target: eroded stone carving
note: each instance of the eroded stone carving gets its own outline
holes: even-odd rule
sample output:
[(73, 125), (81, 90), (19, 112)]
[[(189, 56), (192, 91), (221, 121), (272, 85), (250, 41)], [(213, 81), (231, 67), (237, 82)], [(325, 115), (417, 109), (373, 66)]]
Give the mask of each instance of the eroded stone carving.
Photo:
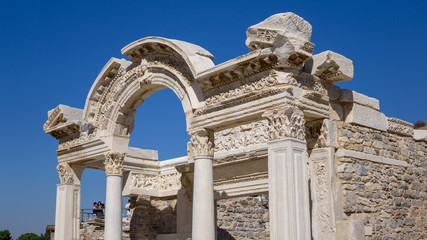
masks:
[(190, 134), (192, 139), (190, 139), (192, 147), (192, 153), (195, 159), (199, 157), (212, 157), (213, 155), (213, 138), (212, 133), (206, 130), (201, 130)]
[(161, 191), (174, 190), (181, 189), (181, 173), (176, 173), (160, 175), (152, 175), (141, 173), (132, 172), (131, 179), (131, 187), (135, 189), (152, 190)]
[(304, 61), (310, 58), (313, 52), (314, 44), (310, 42), (311, 37), (312, 27), (307, 21), (293, 13), (287, 12), (289, 13), (280, 13), (269, 17), (262, 22), (248, 28), (246, 44), (251, 51), (253, 50), (269, 48), (278, 58), (279, 65), (281, 66), (299, 69)]
[(414, 132), (414, 126), (413, 124), (399, 119), (393, 118), (388, 118), (388, 131), (396, 133), (407, 136), (413, 136)]
[(315, 219), (314, 223), (315, 227), (313, 229), (314, 239), (331, 239), (334, 233), (334, 224), (332, 214), (331, 201), (332, 201), (331, 197), (329, 180), (330, 170), (328, 167), (327, 161), (323, 159), (317, 160), (311, 162), (312, 168), (313, 174), (312, 172), (313, 189), (312, 189), (314, 201), (313, 210), (314, 215), (313, 218)]
[(214, 133), (215, 149), (216, 152), (226, 151), (230, 150), (234, 150), (256, 144), (268, 142), (269, 139), (268, 134), (268, 130), (269, 128), (267, 120), (262, 120), (260, 121), (251, 123), (238, 126), (233, 128), (227, 129), (220, 131)]
[(288, 106), (280, 109), (275, 109), (267, 111), (262, 116), (268, 119), (269, 125), (269, 136), (270, 140), (279, 140), (285, 138), (293, 138), (305, 141), (305, 123), (304, 116), (301, 110), (300, 110), (295, 107)]
[(256, 82), (246, 84), (234, 89), (232, 89), (226, 92), (223, 92), (217, 95), (212, 96), (206, 99), (206, 104), (209, 105), (215, 104), (220, 102), (229, 100), (247, 94), (264, 89), (264, 88), (269, 87), (275, 86), (277, 83), (277, 74), (275, 71), (271, 71), (269, 75)]
[(337, 53), (330, 51), (327, 51), (320, 53), (313, 56), (312, 59), (308, 60), (305, 67), (310, 73), (322, 79), (332, 83), (337, 82), (344, 81), (348, 81), (353, 78), (354, 72), (353, 62), (349, 59)]
[(58, 172), (61, 184), (73, 184), (74, 182), (74, 177), (73, 179), (74, 174), (72, 171), (72, 170), (68, 164), (64, 162), (62, 162), (57, 165), (57, 172)]
[(337, 130), (336, 123), (328, 119), (324, 119), (322, 123), (322, 125), (320, 129), (320, 133), (316, 146), (320, 148), (321, 147), (338, 147), (338, 143)]
[(105, 155), (106, 158), (104, 162), (105, 170), (106, 175), (122, 175), (123, 173), (123, 167), (125, 154), (124, 153), (114, 152), (110, 152)]

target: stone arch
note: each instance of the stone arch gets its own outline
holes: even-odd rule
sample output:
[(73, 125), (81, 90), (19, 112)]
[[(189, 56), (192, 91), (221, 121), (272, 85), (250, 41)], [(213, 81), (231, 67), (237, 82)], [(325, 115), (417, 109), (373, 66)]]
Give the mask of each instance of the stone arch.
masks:
[(83, 118), (99, 131), (101, 136), (120, 136), (129, 138), (133, 128), (133, 121), (137, 108), (142, 104), (144, 100), (154, 93), (165, 88), (169, 88), (177, 95), (181, 102), (187, 119), (187, 131), (189, 131), (189, 120), (194, 110), (204, 105), (204, 100), (197, 79), (197, 75), (205, 70), (214, 66), (212, 61), (213, 57), (209, 52), (198, 46), (180, 41), (156, 37), (147, 37), (131, 43), (122, 49), (122, 53), (132, 60), (111, 58), (100, 73), (92, 86), (87, 98), (83, 114)]

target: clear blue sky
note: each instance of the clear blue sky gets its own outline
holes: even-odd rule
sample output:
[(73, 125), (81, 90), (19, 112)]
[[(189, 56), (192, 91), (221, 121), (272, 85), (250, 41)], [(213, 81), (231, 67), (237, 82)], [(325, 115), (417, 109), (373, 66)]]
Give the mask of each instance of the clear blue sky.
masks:
[[(59, 181), (56, 169), (57, 162), (56, 155), (57, 141), (43, 132), (42, 126), (47, 119), (47, 111), (61, 104), (82, 108), (91, 85), (106, 62), (112, 57), (122, 58), (119, 50), (129, 43), (147, 36), (159, 36), (187, 41), (202, 46), (214, 55), (217, 64), (249, 52), (245, 45), (246, 29), (272, 15), (281, 12), (295, 12), (313, 25), (312, 42), (316, 44), (315, 53), (330, 50), (337, 52), (353, 60), (355, 68), (354, 80), (338, 85), (380, 99), (381, 111), (390, 117), (395, 117), (411, 122), (427, 119), (426, 102), (427, 80), (425, 70), (427, 51), (427, 5), (425, 1), (225, 1), (135, 1), (0, 1), (0, 50), (1, 88), (0, 101), (2, 105), (0, 122), (2, 127), (0, 142), (0, 230), (9, 229), (15, 238), (25, 232), (42, 233), (47, 224), (54, 224), (56, 185)], [(138, 111), (135, 128), (131, 142), (132, 146), (159, 150), (161, 160), (185, 155), (188, 138), (185, 129), (185, 118), (179, 100), (169, 91), (161, 91), (149, 98)], [(91, 202), (105, 199), (105, 174), (99, 171), (89, 170), (83, 174), (82, 207), (90, 207)]]

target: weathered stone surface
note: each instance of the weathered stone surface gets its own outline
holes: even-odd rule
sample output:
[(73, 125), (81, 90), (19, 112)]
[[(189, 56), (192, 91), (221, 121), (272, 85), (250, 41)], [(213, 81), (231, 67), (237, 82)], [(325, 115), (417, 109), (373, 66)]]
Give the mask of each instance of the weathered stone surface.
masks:
[(378, 130), (387, 131), (388, 127), (388, 123), (387, 118), (384, 114), (375, 110), (371, 108), (354, 103), (352, 105), (351, 103), (344, 106), (346, 117), (344, 122), (352, 123), (373, 128)]
[(353, 78), (354, 72), (353, 62), (349, 59), (337, 53), (330, 51), (325, 51), (315, 55), (309, 60), (305, 63), (304, 70), (320, 78), (332, 83), (337, 82), (344, 81), (348, 81)]
[(248, 28), (246, 44), (251, 51), (269, 48), (277, 57), (281, 65), (289, 67), (300, 68), (302, 63), (311, 57), (314, 48), (314, 44), (310, 42), (311, 37), (312, 27), (307, 21), (293, 13), (287, 12), (289, 13), (280, 13), (272, 16), (266, 19), (262, 22)]
[(359, 93), (351, 90), (346, 89), (342, 89), (341, 92), (340, 97), (340, 101), (344, 103), (356, 103), (376, 110), (380, 110), (379, 100), (376, 99)]
[[(94, 229), (86, 228), (82, 237), (91, 238), (120, 239), (120, 199), (122, 194), (132, 198), (132, 218), (126, 224), (124, 239), (192, 239), (214, 240), (216, 219), (220, 239), (267, 239), (294, 240), (309, 239), (312, 231), (314, 240), (353, 239), (427, 239), (426, 226), (427, 178), (427, 131), (422, 126), (414, 131), (411, 124), (398, 119), (388, 118), (379, 112), (379, 101), (350, 90), (342, 90), (333, 82), (349, 80), (353, 77), (353, 63), (340, 54), (327, 51), (311, 57), (314, 45), (310, 42), (312, 25), (291, 12), (274, 15), (247, 30), (247, 42), (250, 52), (214, 67), (211, 53), (195, 45), (175, 40), (153, 37), (144, 38), (126, 46), (122, 51), (131, 61), (113, 58), (106, 64), (90, 90), (84, 110), (76, 109), (61, 105), (49, 113), (44, 130), (59, 140), (57, 155), (60, 163), (57, 168), (61, 183), (57, 188), (56, 237), (78, 239), (80, 192), (80, 176), (85, 168), (105, 170), (107, 174), (107, 189), (116, 186), (106, 201), (107, 209), (118, 213), (111, 228), (119, 235), (95, 233)], [(164, 88), (171, 88), (181, 101), (186, 115), (187, 129), (192, 138), (188, 146), (188, 156), (158, 163), (157, 151), (132, 148), (128, 146), (137, 108), (153, 93)], [(112, 220), (111, 214), (106, 214), (106, 223)], [(213, 212), (217, 200), (217, 219)], [(125, 179), (122, 190), (121, 176)], [(309, 183), (313, 192), (309, 196)], [(195, 185), (201, 191), (193, 191)]]

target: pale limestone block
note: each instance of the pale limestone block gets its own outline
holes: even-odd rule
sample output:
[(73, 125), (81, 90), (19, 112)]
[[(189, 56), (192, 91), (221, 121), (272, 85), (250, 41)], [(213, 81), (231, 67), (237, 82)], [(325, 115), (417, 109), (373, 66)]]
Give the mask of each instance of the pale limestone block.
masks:
[(383, 131), (387, 131), (388, 127), (388, 123), (387, 118), (384, 114), (378, 111), (371, 108), (367, 107), (354, 103), (352, 104), (346, 104), (344, 107), (346, 115), (345, 122), (350, 123), (356, 124), (376, 129)]
[[(342, 157), (355, 158), (357, 159), (370, 161), (383, 164), (393, 165), (407, 167), (408, 163), (405, 161), (387, 158), (371, 154), (369, 154), (352, 150), (344, 149), (338, 149), (335, 156), (338, 157)], [(346, 163), (338, 167), (338, 172), (345, 172)]]
[(274, 55), (278, 56), (279, 65), (294, 68), (300, 68), (303, 62), (311, 57), (314, 48), (314, 44), (310, 42), (312, 29), (312, 25), (302, 18), (291, 12), (286, 13), (280, 13), (269, 17), (262, 22), (248, 28), (246, 44), (251, 51), (270, 48)]
[(347, 220), (343, 221), (336, 221), (337, 232), (336, 239), (343, 240), (364, 240), (365, 238), (365, 228), (363, 222), (363, 220)]
[(351, 90), (346, 89), (342, 89), (341, 92), (340, 101), (346, 103), (356, 103), (365, 106), (369, 107), (376, 110), (380, 110), (379, 102), (380, 101), (376, 99)]
[(344, 81), (348, 81), (352, 79), (354, 75), (353, 61), (337, 53), (330, 51), (324, 51), (324, 52), (314, 55), (311, 59), (306, 62), (305, 67), (306, 71), (320, 78), (332, 83), (337, 82)]
[(427, 130), (421, 130), (415, 129), (414, 132), (413, 136), (415, 140), (420, 140), (427, 141)]

